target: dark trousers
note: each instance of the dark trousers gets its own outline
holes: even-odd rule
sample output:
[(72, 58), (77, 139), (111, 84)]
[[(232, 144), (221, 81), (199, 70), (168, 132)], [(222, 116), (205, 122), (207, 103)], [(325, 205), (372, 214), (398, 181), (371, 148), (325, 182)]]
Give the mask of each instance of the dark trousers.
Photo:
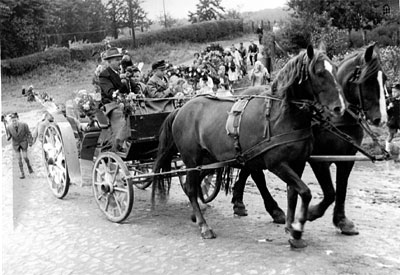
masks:
[(257, 54), (250, 54), (249, 56), (251, 65), (253, 66), (257, 60)]

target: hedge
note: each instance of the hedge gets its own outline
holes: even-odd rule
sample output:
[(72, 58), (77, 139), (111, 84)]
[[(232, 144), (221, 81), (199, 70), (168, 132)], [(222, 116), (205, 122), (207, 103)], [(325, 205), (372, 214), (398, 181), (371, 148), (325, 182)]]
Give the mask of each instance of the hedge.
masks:
[(16, 58), (6, 60), (2, 60), (1, 65), (2, 75), (10, 76), (21, 75), (28, 72), (33, 70), (41, 65), (54, 64), (64, 64), (72, 60), (71, 59), (70, 50), (66, 48), (51, 48), (43, 52), (40, 52)]
[[(148, 33), (140, 33), (136, 35), (137, 46), (144, 46), (159, 42), (174, 44), (185, 41), (198, 43), (212, 41), (237, 33), (243, 32), (243, 20), (221, 20), (219, 21), (210, 21), (170, 28), (147, 32)], [(100, 52), (104, 50), (104, 43), (93, 43), (91, 44), (82, 44), (70, 49), (62, 48), (53, 48), (49, 50), (21, 57), (2, 61), (1, 67), (3, 75), (10, 76), (21, 75), (30, 71), (42, 64), (64, 64), (71, 60), (84, 61), (92, 59), (95, 52)], [(132, 38), (124, 38), (111, 41), (110, 44), (113, 46), (127, 49), (132, 47)]]

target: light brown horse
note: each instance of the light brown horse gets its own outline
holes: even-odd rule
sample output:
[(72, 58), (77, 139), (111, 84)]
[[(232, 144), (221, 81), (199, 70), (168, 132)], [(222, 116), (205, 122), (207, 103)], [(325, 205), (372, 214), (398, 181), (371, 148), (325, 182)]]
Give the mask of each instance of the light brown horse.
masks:
[[(273, 99), (269, 110), (267, 97), (255, 97), (250, 99), (241, 119), (239, 142), (244, 155), (261, 142), (263, 145), (255, 150), (257, 154), (249, 154), (249, 158), (244, 158), (244, 166), (253, 169), (268, 169), (286, 182), (291, 195), (288, 200), (293, 202), (299, 193), (302, 203), (298, 219), (294, 220), (295, 205), (289, 203), (286, 227), (291, 233), (290, 243), (295, 247), (305, 247), (305, 243), (301, 238), (307, 216), (308, 205), (311, 199), (311, 194), (310, 190), (299, 177), (300, 170), (312, 151), (311, 114), (294, 103), (303, 100), (316, 101), (324, 106), (335, 116), (341, 116), (345, 109), (341, 88), (337, 81), (336, 74), (336, 67), (330, 60), (322, 49), (315, 50), (310, 45), (306, 50), (301, 52), (290, 60), (278, 74), (272, 86)], [(233, 105), (232, 101), (212, 99), (205, 97), (198, 97), (191, 100), (180, 109), (170, 114), (166, 119), (160, 131), (158, 155), (153, 168), (156, 173), (170, 169), (172, 155), (178, 150), (187, 168), (194, 168), (200, 165), (235, 159), (237, 153), (233, 139), (227, 135), (225, 127), (229, 111)], [(192, 170), (187, 173), (184, 189), (192, 205), (196, 221), (200, 228), (202, 237), (208, 239), (217, 237), (207, 224), (200, 210), (198, 202), (198, 196), (200, 185), (199, 171)], [(265, 88), (255, 87), (252, 92), (259, 93)], [(267, 131), (272, 139), (265, 143)], [(154, 184), (153, 188), (160, 187), (160, 184)]]

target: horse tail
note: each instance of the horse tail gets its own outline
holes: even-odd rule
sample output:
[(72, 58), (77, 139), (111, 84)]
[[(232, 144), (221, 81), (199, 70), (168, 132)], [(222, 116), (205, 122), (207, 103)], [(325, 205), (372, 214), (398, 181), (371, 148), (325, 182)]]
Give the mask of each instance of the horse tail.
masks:
[[(172, 125), (178, 113), (179, 109), (176, 109), (168, 115), (164, 121), (160, 129), (159, 136), (159, 142), (158, 147), (157, 156), (154, 162), (153, 169), (154, 173), (166, 172), (171, 170), (171, 163), (173, 158), (178, 152), (173, 138), (172, 131)], [(171, 180), (171, 176), (155, 176), (153, 181), (152, 196), (152, 201), (154, 204), (154, 199), (157, 193), (162, 200), (166, 199), (170, 188)]]

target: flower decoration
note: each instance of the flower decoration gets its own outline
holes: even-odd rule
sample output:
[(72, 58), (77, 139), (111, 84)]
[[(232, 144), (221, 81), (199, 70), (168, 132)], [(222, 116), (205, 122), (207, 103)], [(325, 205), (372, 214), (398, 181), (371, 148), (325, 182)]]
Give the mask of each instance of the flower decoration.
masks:
[(77, 95), (74, 100), (78, 110), (81, 117), (87, 116), (90, 117), (94, 113), (96, 106), (95, 102), (92, 96), (85, 90), (81, 90), (79, 91), (78, 91)]

